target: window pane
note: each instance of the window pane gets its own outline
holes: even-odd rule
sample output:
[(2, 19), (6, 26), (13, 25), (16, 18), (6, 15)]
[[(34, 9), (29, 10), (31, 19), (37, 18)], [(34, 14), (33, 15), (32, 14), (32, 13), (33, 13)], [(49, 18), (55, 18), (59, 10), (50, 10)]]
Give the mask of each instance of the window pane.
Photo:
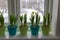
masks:
[(4, 23), (8, 23), (8, 7), (7, 0), (0, 0), (0, 10), (3, 14), (4, 18)]
[(21, 11), (21, 15), (24, 15), (24, 13), (27, 13), (27, 22), (30, 22), (29, 18), (31, 17), (31, 12), (34, 12), (32, 11), (37, 12), (38, 12), (41, 18), (40, 22), (44, 21), (43, 20), (44, 8), (44, 0), (20, 0), (20, 5)]

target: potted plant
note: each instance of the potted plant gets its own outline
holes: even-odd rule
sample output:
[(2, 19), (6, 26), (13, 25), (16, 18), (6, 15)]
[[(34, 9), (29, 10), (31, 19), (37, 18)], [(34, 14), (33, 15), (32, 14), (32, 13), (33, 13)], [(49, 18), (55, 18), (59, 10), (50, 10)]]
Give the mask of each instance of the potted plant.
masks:
[(10, 36), (12, 36), (16, 35), (17, 25), (16, 26), (17, 19), (13, 14), (9, 16), (10, 24), (9, 26), (8, 24), (8, 31)]
[(42, 34), (45, 35), (49, 35), (50, 29), (51, 17), (50, 13), (46, 13), (48, 14), (45, 16), (43, 16), (44, 22), (43, 20), (42, 30)]
[(4, 18), (1, 12), (0, 13), (0, 36), (3, 36), (5, 31), (4, 20)]
[[(33, 11), (30, 19), (31, 23), (30, 29), (31, 27), (31, 34), (34, 35), (38, 35), (39, 27), (40, 16), (39, 16), (37, 12), (35, 16)], [(34, 24), (34, 19), (36, 15), (36, 19)]]
[[(20, 16), (21, 25), (20, 26), (20, 34), (23, 36), (27, 35), (28, 26), (27, 25), (27, 14), (25, 14), (23, 18), (23, 14), (22, 16)], [(24, 21), (24, 22), (23, 23), (23, 21)]]

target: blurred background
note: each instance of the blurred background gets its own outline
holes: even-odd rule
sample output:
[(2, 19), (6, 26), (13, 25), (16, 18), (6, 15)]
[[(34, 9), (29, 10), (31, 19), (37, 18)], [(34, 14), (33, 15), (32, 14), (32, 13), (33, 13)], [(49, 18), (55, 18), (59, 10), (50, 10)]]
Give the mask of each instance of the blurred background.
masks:
[[(40, 19), (41, 23), (43, 20), (44, 8), (44, 0), (20, 0), (20, 10), (22, 15), (24, 15), (24, 13), (27, 13), (27, 18), (28, 16), (27, 21), (30, 22), (29, 20), (31, 13), (31, 12), (35, 11), (33, 12), (38, 12), (40, 14), (41, 20)], [(0, 0), (0, 11), (2, 12), (5, 19), (4, 22), (7, 23), (8, 23), (9, 19), (8, 21), (8, 4), (7, 0)]]

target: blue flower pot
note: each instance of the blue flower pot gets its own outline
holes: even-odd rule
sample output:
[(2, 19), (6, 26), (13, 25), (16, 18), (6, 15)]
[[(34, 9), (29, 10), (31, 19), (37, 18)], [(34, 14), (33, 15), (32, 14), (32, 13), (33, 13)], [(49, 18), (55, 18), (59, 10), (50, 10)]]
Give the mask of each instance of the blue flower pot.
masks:
[(9, 35), (12, 36), (16, 35), (17, 25), (12, 26), (10, 25), (9, 24), (8, 29)]
[(33, 26), (32, 24), (31, 26), (31, 34), (34, 35), (38, 35), (39, 27), (39, 25)]

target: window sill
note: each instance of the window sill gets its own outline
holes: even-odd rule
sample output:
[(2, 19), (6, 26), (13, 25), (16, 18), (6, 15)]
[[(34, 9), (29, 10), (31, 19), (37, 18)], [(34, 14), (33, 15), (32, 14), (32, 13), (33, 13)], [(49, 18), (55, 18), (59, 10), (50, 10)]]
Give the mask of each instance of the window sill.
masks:
[(54, 36), (56, 35), (51, 34), (47, 36), (43, 36), (41, 31), (39, 31), (38, 36), (32, 36), (30, 31), (28, 31), (26, 36), (21, 36), (19, 32), (16, 32), (18, 33), (14, 36), (9, 36), (9, 33), (7, 32), (5, 32), (5, 36), (0, 37), (0, 39), (58, 39), (59, 37)]

